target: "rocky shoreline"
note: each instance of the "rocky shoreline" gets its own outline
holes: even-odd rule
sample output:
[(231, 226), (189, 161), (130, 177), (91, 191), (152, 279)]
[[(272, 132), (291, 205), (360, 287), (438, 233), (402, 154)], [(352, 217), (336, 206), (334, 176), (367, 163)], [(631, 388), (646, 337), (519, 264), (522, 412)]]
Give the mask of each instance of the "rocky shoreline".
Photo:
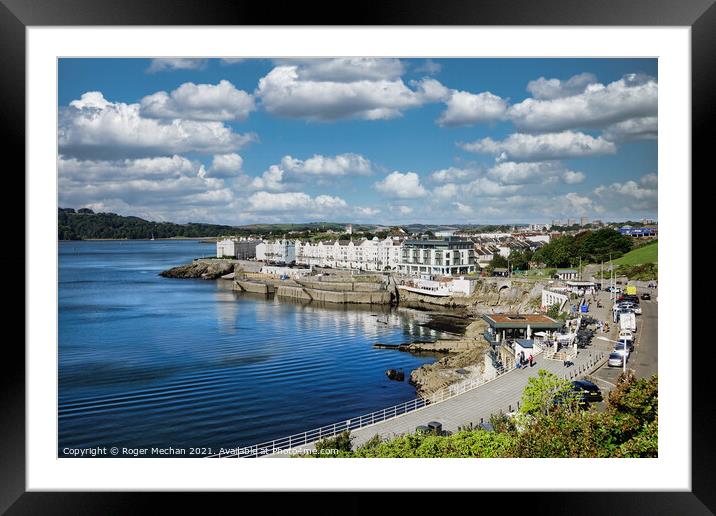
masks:
[(159, 275), (167, 278), (216, 280), (224, 275), (234, 272), (238, 264), (236, 260), (209, 259), (197, 259), (191, 263), (175, 267), (162, 272)]

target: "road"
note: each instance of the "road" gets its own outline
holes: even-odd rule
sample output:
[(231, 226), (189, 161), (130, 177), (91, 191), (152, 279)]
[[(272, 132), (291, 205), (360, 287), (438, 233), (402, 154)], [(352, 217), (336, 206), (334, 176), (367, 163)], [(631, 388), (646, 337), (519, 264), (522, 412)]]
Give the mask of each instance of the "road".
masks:
[[(642, 315), (637, 317), (637, 330), (634, 350), (627, 363), (627, 368), (632, 369), (639, 378), (650, 376), (658, 372), (658, 315), (657, 290), (651, 290), (652, 301), (641, 300)], [(596, 379), (604, 381), (606, 385), (597, 382), (601, 388), (609, 390), (615, 386), (617, 377), (622, 372), (622, 368), (605, 365), (591, 375)], [(604, 308), (595, 316), (599, 319), (611, 321), (607, 309), (611, 310), (611, 304), (608, 293), (601, 291), (599, 295)], [(607, 338), (616, 340), (618, 333), (616, 325), (610, 324), (611, 328)], [(614, 343), (601, 341), (602, 349), (612, 348)], [(638, 289), (638, 295), (650, 291), (647, 289)]]

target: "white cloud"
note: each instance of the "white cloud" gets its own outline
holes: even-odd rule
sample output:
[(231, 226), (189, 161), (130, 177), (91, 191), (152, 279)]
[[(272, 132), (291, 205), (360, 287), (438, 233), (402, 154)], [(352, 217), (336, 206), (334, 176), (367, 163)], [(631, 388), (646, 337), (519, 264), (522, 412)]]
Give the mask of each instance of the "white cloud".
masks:
[(440, 116), (437, 121), (440, 126), (460, 126), (473, 125), (474, 123), (496, 121), (504, 117), (507, 109), (507, 102), (500, 97), (489, 92), (484, 92), (477, 94), (464, 91), (454, 91), (446, 102), (447, 108)]
[(456, 208), (458, 213), (464, 215), (469, 215), (473, 214), (473, 209), (469, 206), (465, 204), (458, 202), (454, 202), (453, 204)]
[(312, 210), (323, 211), (347, 207), (347, 203), (342, 198), (325, 195), (320, 195), (314, 198), (303, 192), (270, 193), (263, 191), (255, 193), (248, 198), (249, 210), (255, 212), (276, 212)]
[(284, 171), (279, 166), (271, 165), (268, 170), (264, 171), (260, 177), (255, 177), (249, 186), (255, 190), (260, 190), (281, 191), (287, 187), (283, 182), (284, 176)]
[(622, 183), (617, 182), (613, 183), (608, 186), (603, 185), (595, 189), (595, 194), (606, 200), (617, 200), (616, 203), (624, 203), (626, 198), (631, 201), (641, 201), (640, 206), (647, 206), (655, 208), (658, 197), (658, 178), (656, 174), (648, 174), (641, 177), (638, 182), (633, 180), (629, 180)]
[(418, 81), (411, 81), (411, 85), (416, 88), (418, 95), (422, 102), (428, 103), (433, 102), (443, 101), (449, 98), (451, 94), (451, 91), (437, 80), (430, 78), (424, 78)]
[(223, 65), (231, 65), (243, 63), (247, 59), (245, 58), (222, 58), (219, 62)]
[(567, 170), (563, 173), (562, 177), (565, 183), (570, 184), (576, 184), (580, 183), (584, 181), (586, 177), (584, 173), (580, 172), (570, 171), (572, 170)]
[(305, 175), (310, 176), (335, 176), (356, 175), (370, 175), (372, 172), (372, 166), (371, 162), (359, 154), (349, 153), (345, 153), (333, 157), (329, 157), (317, 154), (305, 160), (297, 159), (287, 155), (281, 161), (281, 167), (285, 170), (299, 176)]
[(603, 137), (608, 140), (618, 142), (636, 140), (656, 140), (658, 137), (658, 117), (643, 117), (631, 119), (609, 126), (604, 130)]
[(252, 134), (238, 134), (221, 122), (184, 120), (165, 121), (141, 117), (139, 104), (112, 103), (106, 100), (100, 92), (89, 92), (82, 95), (81, 99), (72, 101), (69, 106), (60, 110), (58, 133), (59, 151), (63, 156), (90, 159), (132, 158), (137, 157), (167, 155), (189, 152), (209, 154), (222, 154), (234, 152), (257, 138)]
[(582, 132), (564, 131), (565, 132), (534, 135), (519, 133), (512, 134), (502, 141), (495, 141), (490, 138), (486, 138), (470, 143), (459, 144), (466, 151), (483, 154), (492, 154), (498, 156), (500, 160), (528, 161), (549, 160), (613, 154), (617, 151), (615, 144), (600, 137), (595, 138)]
[(233, 202), (234, 194), (221, 179), (208, 177), (202, 164), (177, 155), (170, 157), (163, 157), (115, 160), (116, 161), (65, 159), (58, 159), (59, 205), (79, 207), (92, 205), (105, 210), (116, 211), (130, 215), (153, 214), (153, 220), (185, 221), (190, 214), (204, 214), (203, 220), (211, 220), (211, 210)]
[(581, 128), (598, 128), (636, 117), (656, 116), (658, 104), (658, 84), (654, 78), (634, 74), (629, 74), (619, 80), (606, 85), (597, 83), (588, 85), (582, 94), (541, 100), (529, 98), (509, 108), (508, 115), (517, 128), (523, 131), (539, 132)]
[(543, 183), (561, 177), (567, 182), (572, 181), (580, 177), (584, 179), (584, 174), (568, 170), (559, 162), (552, 161), (534, 162), (511, 162), (507, 161), (498, 163), (488, 170), (487, 175), (491, 178), (498, 181), (503, 184), (512, 184)]
[(382, 180), (375, 183), (375, 189), (391, 198), (417, 198), (427, 196), (427, 191), (420, 182), (420, 177), (415, 172), (409, 172), (403, 173), (394, 171)]
[(398, 206), (394, 206), (392, 207), (393, 211), (397, 211), (400, 215), (408, 215), (412, 213), (413, 212), (413, 208), (404, 205), (400, 205)]
[(591, 198), (584, 196), (574, 192), (571, 192), (564, 195), (563, 198), (568, 204), (575, 214), (580, 216), (585, 215), (594, 209), (594, 204)]
[(159, 58), (153, 59), (147, 71), (151, 73), (169, 70), (193, 70), (206, 68), (207, 63), (207, 59), (185, 58)]
[(443, 69), (441, 64), (430, 59), (426, 59), (422, 64), (415, 68), (415, 72), (419, 72), (426, 73), (430, 75), (434, 75), (438, 73)]
[(243, 163), (241, 156), (235, 153), (231, 153), (227, 154), (214, 155), (210, 171), (211, 177), (230, 177), (238, 175), (241, 171)]
[(345, 200), (339, 197), (335, 196), (323, 195), (319, 195), (314, 200), (316, 208), (320, 210), (325, 209), (329, 209), (346, 208), (347, 204)]
[(406, 70), (400, 59), (388, 58), (347, 57), (349, 58), (333, 58), (327, 59), (323, 58), (307, 59), (287, 59), (275, 60), (279, 66), (296, 66), (301, 80), (337, 82), (351, 82), (363, 80), (374, 81), (386, 80), (390, 81), (398, 79)]
[(481, 177), (469, 183), (466, 188), (469, 193), (476, 196), (495, 197), (507, 196), (516, 192), (522, 188), (522, 185), (504, 185), (485, 177)]
[(381, 212), (381, 210), (376, 208), (366, 207), (355, 207), (356, 211), (359, 215), (370, 216), (376, 215)]
[(556, 78), (548, 79), (541, 77), (528, 83), (527, 88), (534, 98), (542, 100), (559, 98), (571, 96), (584, 92), (587, 86), (597, 82), (596, 76), (591, 73), (583, 73), (571, 77), (566, 82)]
[(431, 174), (430, 179), (435, 182), (445, 182), (458, 180), (465, 179), (469, 177), (474, 174), (474, 171), (466, 169), (462, 169), (454, 167), (449, 167), (449, 168), (436, 171)]
[[(345, 118), (359, 118), (371, 120), (395, 118), (401, 116), (404, 110), (422, 105), (438, 90), (437, 85), (427, 81), (422, 91), (418, 85), (418, 91), (411, 90), (401, 80), (383, 72), (370, 75), (366, 79), (366, 67), (358, 67), (361, 74), (348, 75), (340, 74), (340, 81), (336, 76), (320, 75), (311, 67), (293, 65), (289, 66), (282, 65), (274, 68), (267, 75), (260, 79), (256, 93), (262, 105), (269, 113), (280, 116), (320, 121), (335, 120)], [(331, 80), (318, 79), (314, 77), (332, 77)]]
[(245, 120), (255, 108), (253, 97), (244, 91), (236, 89), (234, 85), (226, 80), (222, 80), (217, 84), (196, 84), (189, 82), (183, 84), (170, 93), (160, 91), (143, 98), (140, 103), (140, 114), (148, 118), (208, 120), (218, 121)]
[(458, 186), (453, 183), (448, 183), (435, 188), (433, 192), (436, 197), (440, 199), (447, 199), (455, 197), (458, 193)]
[(128, 159), (112, 161), (67, 159), (61, 157), (58, 161), (58, 172), (61, 179), (70, 179), (80, 182), (114, 182), (129, 179), (151, 179), (174, 178), (182, 176), (197, 176), (201, 169), (201, 164), (190, 160), (182, 156), (175, 155), (170, 157), (162, 157), (135, 159)]

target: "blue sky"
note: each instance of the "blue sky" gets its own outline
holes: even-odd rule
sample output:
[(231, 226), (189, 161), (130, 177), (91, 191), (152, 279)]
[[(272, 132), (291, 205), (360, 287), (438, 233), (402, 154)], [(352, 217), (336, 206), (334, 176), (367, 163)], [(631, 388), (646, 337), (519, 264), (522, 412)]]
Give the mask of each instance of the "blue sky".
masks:
[(62, 59), (59, 63), (59, 205), (65, 207), (83, 207), (158, 220), (236, 224), (326, 220), (392, 224), (418, 222), (439, 223), (535, 223), (568, 218), (619, 220), (657, 217), (657, 59), (397, 59), (337, 58), (279, 60), (257, 59)]

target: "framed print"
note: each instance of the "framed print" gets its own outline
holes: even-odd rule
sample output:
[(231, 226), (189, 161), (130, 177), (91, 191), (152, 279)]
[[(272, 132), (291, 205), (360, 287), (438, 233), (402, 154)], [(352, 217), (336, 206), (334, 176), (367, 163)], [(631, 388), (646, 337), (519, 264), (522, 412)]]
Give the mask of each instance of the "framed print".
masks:
[(709, 445), (707, 366), (691, 343), (691, 171), (705, 160), (705, 121), (713, 106), (714, 9), (710, 2), (673, 4), (560, 2), (480, 7), (392, 4), (342, 23), (328, 18), (319, 26), (292, 7), (277, 14), (221, 4), (155, 2), (134, 12), (131, 4), (3, 1), (0, 12), (5, 69), (3, 135), (25, 170), (25, 350), (8, 348), (3, 396), (1, 506), (7, 513), (74, 512), (78, 504), (138, 506), (131, 494), (105, 491), (518, 491), (549, 513), (576, 502), (588, 512), (708, 513), (715, 505), (708, 481), (714, 458)]

